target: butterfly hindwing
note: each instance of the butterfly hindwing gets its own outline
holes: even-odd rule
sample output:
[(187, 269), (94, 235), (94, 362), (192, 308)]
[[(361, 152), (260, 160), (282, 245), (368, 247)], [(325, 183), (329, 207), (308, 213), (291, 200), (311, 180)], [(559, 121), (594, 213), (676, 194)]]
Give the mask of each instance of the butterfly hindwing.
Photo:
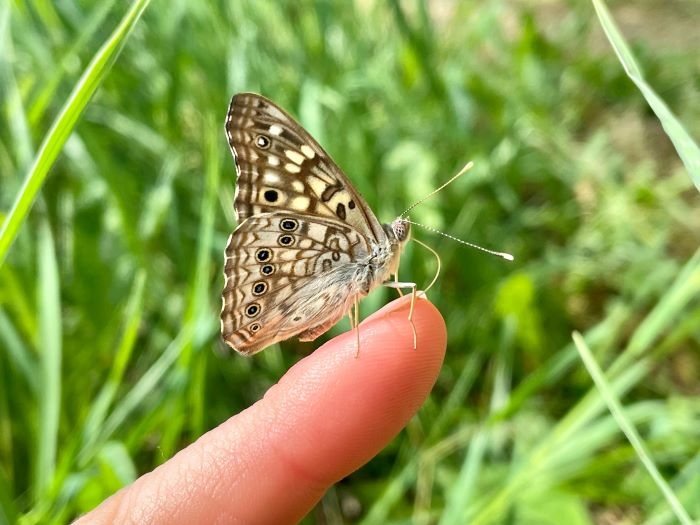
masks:
[(301, 340), (311, 340), (334, 324), (347, 310), (347, 303), (367, 285), (353, 275), (348, 275), (357, 256), (369, 252), (367, 241), (352, 228), (335, 219), (282, 212), (271, 212), (248, 218), (239, 225), (231, 236), (226, 249), (225, 271), (226, 279), (221, 316), (222, 334), (227, 343), (241, 353), (252, 354), (274, 343), (301, 334)]

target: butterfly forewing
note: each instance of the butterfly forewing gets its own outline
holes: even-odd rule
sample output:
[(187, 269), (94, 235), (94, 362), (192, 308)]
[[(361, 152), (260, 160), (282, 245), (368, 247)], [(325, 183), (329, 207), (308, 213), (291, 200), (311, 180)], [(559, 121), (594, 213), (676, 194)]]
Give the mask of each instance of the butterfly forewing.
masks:
[(227, 136), (236, 160), (238, 176), (234, 206), (239, 221), (269, 211), (288, 210), (336, 219), (346, 223), (366, 236), (378, 239), (383, 235), (381, 224), (354, 189), (348, 179), (318, 143), (288, 114), (268, 99), (256, 94), (245, 93), (234, 96), (231, 102), (226, 123)]

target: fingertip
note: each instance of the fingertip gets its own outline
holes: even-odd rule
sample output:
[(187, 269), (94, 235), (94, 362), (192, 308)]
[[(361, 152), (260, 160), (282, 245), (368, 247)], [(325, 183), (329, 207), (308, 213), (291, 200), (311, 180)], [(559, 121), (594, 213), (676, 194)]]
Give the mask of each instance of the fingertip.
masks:
[(425, 299), (414, 300), (412, 318), (417, 336), (416, 349), (408, 318), (412, 297), (407, 296), (390, 303), (360, 324), (360, 352), (357, 358), (356, 333), (352, 330), (332, 340), (298, 363), (257, 403), (206, 434), (179, 454), (108, 501), (88, 517), (88, 521), (107, 522), (110, 516), (155, 516), (170, 523), (212, 522), (275, 523), (297, 522), (312, 508), (330, 485), (354, 471), (374, 456), (396, 436), (418, 409), (428, 395), (437, 377), (444, 357), (446, 341), (445, 323), (437, 309)]
[[(362, 358), (360, 365), (374, 366), (376, 360), (387, 361), (404, 361), (410, 366), (419, 366), (429, 361), (440, 366), (445, 354), (447, 335), (445, 321), (436, 307), (426, 299), (415, 299), (411, 307), (412, 296), (407, 295), (389, 303), (379, 310), (367, 317), (359, 326), (359, 352), (357, 345), (358, 333), (354, 330), (349, 330), (330, 341), (306, 358), (310, 360), (319, 359), (328, 351), (337, 356), (345, 356), (349, 354)], [(416, 356), (412, 351), (420, 352)]]
[(407, 296), (391, 302), (359, 325), (359, 355), (357, 345), (357, 335), (353, 329), (338, 336), (295, 365), (266, 397), (265, 401), (272, 406), (277, 405), (287, 413), (304, 412), (303, 427), (296, 426), (296, 433), (303, 442), (311, 433), (310, 442), (321, 435), (330, 437), (326, 442), (314, 445), (307, 450), (304, 463), (317, 465), (317, 471), (329, 484), (347, 475), (379, 452), (405, 425), (425, 400), (436, 380), (443, 361), (446, 347), (446, 332), (444, 320), (435, 306), (425, 299), (415, 300), (412, 319), (417, 335), (417, 343), (414, 349), (413, 333), (408, 319), (411, 297)]
[[(445, 322), (439, 311), (427, 298), (424, 293), (418, 292), (414, 300), (409, 294), (389, 303), (366, 319), (363, 324), (368, 325), (375, 323), (391, 323), (393, 337), (400, 337), (405, 334), (405, 329), (395, 325), (398, 323), (408, 323), (409, 313), (416, 330), (417, 341), (416, 349), (422, 344), (432, 350), (439, 352), (445, 350), (447, 335)], [(409, 323), (410, 342), (413, 346), (412, 332)], [(411, 315), (411, 301), (413, 301), (413, 311)], [(406, 340), (402, 337), (401, 342), (405, 344)]]

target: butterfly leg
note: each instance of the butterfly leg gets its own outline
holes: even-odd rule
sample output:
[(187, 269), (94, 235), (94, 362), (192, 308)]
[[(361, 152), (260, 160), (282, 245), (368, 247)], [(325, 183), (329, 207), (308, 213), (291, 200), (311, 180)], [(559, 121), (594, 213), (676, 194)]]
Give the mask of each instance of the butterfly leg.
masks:
[(350, 323), (351, 329), (355, 331), (356, 335), (356, 350), (355, 359), (359, 356), (360, 343), (359, 336), (359, 302), (357, 297), (355, 297), (349, 311), (348, 315)]
[(394, 286), (390, 286), (393, 287), (398, 291), (399, 297), (403, 297), (403, 293), (401, 289), (402, 288), (396, 285), (400, 284), (398, 280), (398, 274), (394, 274)]
[(360, 345), (359, 321), (359, 302), (357, 296), (354, 299), (354, 321), (353, 319), (355, 329), (356, 337), (356, 351), (355, 358), (359, 357)]
[(350, 311), (349, 309), (348, 316), (351, 330), (356, 328), (354, 313), (353, 309), (354, 305), (354, 304), (350, 306)]
[(406, 282), (400, 282), (396, 280), (392, 282), (383, 283), (385, 286), (399, 290), (403, 288), (410, 288), (411, 292), (411, 299), (408, 320), (410, 324), (412, 330), (413, 338), (413, 345), (414, 351), (417, 347), (417, 333), (412, 319), (413, 315), (416, 295), (416, 283)]
[[(397, 285), (399, 285), (398, 274), (398, 270), (397, 273), (394, 273), (394, 286), (393, 286), (397, 291), (399, 295), (399, 297), (403, 297), (403, 293), (400, 286)], [(401, 255), (400, 251), (397, 256), (397, 259), (396, 268), (398, 268), (400, 264), (400, 259)]]

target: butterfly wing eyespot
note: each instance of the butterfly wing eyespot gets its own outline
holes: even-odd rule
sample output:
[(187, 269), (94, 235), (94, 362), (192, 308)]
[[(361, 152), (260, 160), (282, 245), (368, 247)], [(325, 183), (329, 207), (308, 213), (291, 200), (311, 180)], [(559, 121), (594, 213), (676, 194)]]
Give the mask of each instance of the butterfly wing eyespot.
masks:
[(254, 283), (252, 287), (251, 292), (254, 296), (261, 296), (267, 291), (268, 287), (267, 283), (264, 281), (259, 281), (255, 283)]
[(285, 218), (280, 221), (280, 229), (288, 232), (292, 232), (297, 230), (299, 226), (299, 222), (292, 218)]
[(263, 191), (263, 196), (266, 201), (270, 203), (273, 203), (279, 200), (279, 194), (277, 190), (270, 189)]
[(270, 138), (265, 135), (260, 134), (262, 135), (258, 135), (255, 139), (255, 144), (259, 149), (266, 150), (270, 148), (271, 142)]
[(270, 260), (272, 257), (272, 252), (270, 249), (266, 248), (259, 248), (255, 253), (255, 259), (259, 262), (264, 262)]
[(287, 234), (285, 234), (278, 237), (278, 244), (285, 247), (289, 247), (294, 245), (295, 244), (295, 240), (294, 236)]
[(251, 303), (245, 307), (245, 312), (248, 317), (255, 317), (260, 313), (261, 309), (259, 304), (255, 303)]

